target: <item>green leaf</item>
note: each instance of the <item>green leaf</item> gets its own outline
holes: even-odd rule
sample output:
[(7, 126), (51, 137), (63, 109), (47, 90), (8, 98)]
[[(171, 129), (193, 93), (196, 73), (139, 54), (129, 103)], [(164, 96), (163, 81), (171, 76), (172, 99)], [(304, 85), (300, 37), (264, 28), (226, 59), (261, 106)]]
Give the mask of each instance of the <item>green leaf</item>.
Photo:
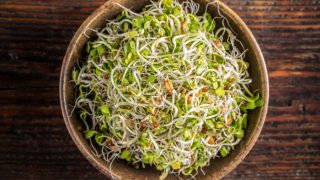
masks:
[(195, 126), (195, 124), (196, 124), (200, 121), (196, 118), (187, 118), (187, 127), (191, 127), (190, 128)]
[(161, 112), (160, 116), (161, 114), (161, 120), (168, 122), (171, 120), (170, 114), (169, 116), (167, 113), (163, 112)]
[(105, 54), (106, 52), (107, 51), (105, 46), (103, 45), (101, 45), (97, 47), (97, 52), (99, 56), (101, 56)]
[(126, 59), (124, 60), (124, 64), (127, 65), (131, 63), (132, 61), (133, 53), (131, 52), (129, 52)]
[(102, 114), (106, 116), (110, 116), (110, 111), (108, 107), (109, 106), (103, 105), (102, 104), (99, 108)]
[(220, 153), (222, 157), (226, 157), (229, 153), (229, 151), (226, 147), (222, 147), (219, 152), (220, 152)]
[(99, 78), (101, 76), (102, 72), (98, 69), (96, 67), (95, 72), (95, 73)]
[(137, 37), (138, 33), (137, 31), (130, 31), (128, 34), (130, 38), (134, 38)]
[(215, 127), (214, 124), (213, 120), (209, 119), (205, 121), (206, 127), (209, 129), (213, 129)]
[(171, 36), (172, 34), (172, 29), (170, 27), (166, 26), (164, 27), (165, 33), (167, 36)]
[(232, 133), (233, 133), (234, 129), (233, 127), (229, 127), (226, 131), (226, 132), (228, 135)]
[(126, 22), (124, 23), (123, 24), (123, 32), (127, 32), (129, 28), (129, 24), (130, 23)]
[(150, 153), (145, 153), (142, 158), (142, 162), (146, 164), (152, 164), (154, 162), (155, 158), (156, 158), (154, 154), (149, 152)]
[(149, 56), (151, 54), (149, 50), (147, 49), (143, 49), (140, 53), (141, 55), (145, 57), (145, 56)]
[(209, 32), (213, 30), (214, 30), (216, 24), (214, 20), (212, 20), (212, 18), (210, 14), (208, 13), (204, 13), (203, 15), (204, 19), (203, 17), (204, 20), (203, 25), (203, 29)]
[(136, 54), (136, 46), (135, 41), (130, 40), (129, 43), (130, 51), (132, 54)]
[(240, 107), (243, 112), (246, 112), (246, 110), (252, 110), (263, 105), (264, 103), (263, 99), (261, 98), (259, 98), (259, 94), (255, 95), (257, 96), (251, 97), (247, 97), (247, 101), (248, 101), (246, 105), (243, 105)]
[(240, 67), (244, 68), (245, 70), (249, 68), (249, 63), (244, 61), (243, 59), (236, 59)]
[(221, 43), (223, 44), (224, 48), (226, 51), (230, 50), (230, 44), (226, 42)]
[(222, 129), (224, 126), (224, 122), (220, 121), (218, 121), (215, 123), (215, 127), (218, 129)]
[(241, 129), (237, 129), (236, 133), (235, 131), (235, 136), (238, 138), (242, 138), (244, 135), (244, 131), (240, 128)]
[(148, 78), (148, 80), (149, 84), (153, 85), (155, 81), (155, 76), (154, 75), (150, 75)]
[(133, 56), (134, 55), (130, 52), (127, 57), (128, 60), (131, 60)]
[(144, 68), (142, 66), (138, 66), (140, 67), (137, 67), (137, 71), (142, 72)]
[(164, 29), (160, 27), (158, 30), (158, 33), (161, 37), (165, 35), (166, 32), (165, 29)]
[(243, 129), (247, 128), (247, 113), (244, 113), (242, 117), (242, 128), (245, 128)]
[(75, 68), (72, 72), (72, 80), (77, 84), (78, 84), (79, 70), (78, 72)]
[(179, 7), (174, 7), (173, 10), (172, 14), (177, 17), (183, 15), (182, 12), (181, 8)]
[(198, 149), (202, 148), (203, 145), (202, 144), (201, 139), (200, 141), (199, 137), (195, 137), (195, 138), (192, 145), (192, 149)]
[(210, 14), (206, 12), (206, 13), (203, 14), (204, 19), (208, 21), (211, 21), (212, 19), (211, 15)]
[(146, 21), (144, 24), (143, 28), (146, 30), (150, 28), (151, 26), (151, 21)]
[(163, 0), (162, 2), (165, 7), (171, 7), (173, 4), (173, 0)]
[(85, 87), (84, 86), (80, 84), (78, 89), (79, 91), (79, 97), (85, 97), (84, 93), (85, 89)]
[(182, 171), (182, 173), (183, 175), (188, 176), (189, 175), (193, 172), (194, 168), (195, 167), (189, 167), (185, 169)]
[(265, 101), (261, 98), (257, 99), (255, 103), (257, 107), (263, 106), (264, 102)]
[(199, 20), (198, 16), (197, 16), (193, 14), (190, 13), (186, 15), (189, 16), (192, 23), (196, 23), (199, 24)]
[(120, 156), (121, 158), (127, 160), (129, 163), (132, 159), (132, 157), (129, 149), (127, 149), (123, 151)]
[(183, 140), (187, 140), (191, 138), (192, 138), (192, 134), (190, 130), (186, 128), (181, 136), (182, 136)]
[(189, 32), (193, 33), (197, 33), (199, 30), (199, 24), (197, 23), (190, 23), (188, 27), (189, 27)]
[(121, 12), (122, 13), (117, 16), (117, 20), (121, 20), (127, 17), (128, 17), (128, 11), (124, 10)]
[(100, 134), (96, 134), (95, 137), (95, 139), (96, 143), (100, 145), (100, 146), (104, 145), (105, 139), (104, 135)]
[(213, 85), (213, 89), (217, 89), (219, 86), (218, 82), (213, 82), (212, 87)]
[(125, 77), (122, 81), (122, 84), (126, 86), (130, 84), (130, 83)]
[(127, 43), (123, 46), (124, 55), (127, 56), (130, 51), (130, 45), (131, 44)]
[(181, 167), (181, 162), (179, 161), (175, 161), (175, 162), (171, 164), (172, 169), (175, 170), (179, 170)]
[(106, 132), (108, 129), (106, 124), (104, 124), (100, 126), (100, 129), (102, 132)]
[(134, 75), (129, 75), (128, 78), (129, 82), (134, 83), (136, 81), (134, 77)]
[(225, 95), (225, 91), (221, 88), (219, 88), (215, 90), (215, 92), (218, 96), (222, 96), (221, 97)]
[(93, 59), (94, 60), (95, 60), (99, 57), (98, 56), (97, 48), (93, 49), (91, 49), (89, 55), (89, 57)]
[(208, 161), (207, 157), (204, 153), (200, 151), (199, 153), (198, 151), (198, 162), (197, 160), (196, 165), (200, 166), (198, 167), (203, 167), (207, 165), (207, 161)]
[(161, 21), (165, 21), (167, 19), (167, 15), (165, 14), (161, 14), (163, 15), (158, 16), (158, 20)]
[(138, 28), (139, 29), (143, 29), (144, 27), (144, 18), (143, 17), (139, 17), (132, 20), (132, 25)]
[(216, 25), (216, 23), (213, 19), (209, 24), (208, 28), (207, 26), (207, 31), (210, 32), (214, 30)]
[(86, 139), (90, 139), (99, 132), (96, 131), (94, 130), (86, 130), (85, 132), (84, 130), (85, 136)]
[(246, 109), (252, 110), (256, 108), (256, 106), (255, 102), (248, 102), (246, 106)]
[(224, 58), (221, 56), (217, 54), (214, 54), (213, 56), (215, 61), (220, 64), (223, 64), (224, 62)]
[(86, 120), (86, 118), (88, 114), (88, 112), (84, 110), (81, 110), (80, 112), (80, 116), (79, 114), (81, 120)]
[(247, 110), (245, 105), (241, 105), (240, 107), (241, 111), (246, 113), (247, 111)]
[(114, 67), (114, 65), (112, 61), (108, 60), (107, 63), (109, 70), (112, 70)]
[(203, 44), (199, 44), (197, 47), (197, 53), (199, 53), (199, 54), (203, 52), (204, 46)]

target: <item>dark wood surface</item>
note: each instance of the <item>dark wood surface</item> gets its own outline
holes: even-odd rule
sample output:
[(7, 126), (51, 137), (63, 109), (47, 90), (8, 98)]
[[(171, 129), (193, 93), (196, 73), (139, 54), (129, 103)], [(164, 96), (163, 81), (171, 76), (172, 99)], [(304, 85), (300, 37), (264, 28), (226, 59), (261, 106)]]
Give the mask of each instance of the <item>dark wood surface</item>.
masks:
[[(104, 0), (0, 0), (0, 179), (101, 179), (105, 178), (82, 156), (73, 143), (65, 127), (60, 110), (58, 91), (60, 66), (67, 46), (74, 33), (81, 23), (95, 8), (104, 3)], [(270, 84), (270, 104), (267, 119), (261, 135), (257, 143), (251, 152), (241, 164), (230, 174), (224, 179), (320, 179), (320, 0), (223, 0), (244, 19), (255, 35), (263, 51), (269, 72)]]

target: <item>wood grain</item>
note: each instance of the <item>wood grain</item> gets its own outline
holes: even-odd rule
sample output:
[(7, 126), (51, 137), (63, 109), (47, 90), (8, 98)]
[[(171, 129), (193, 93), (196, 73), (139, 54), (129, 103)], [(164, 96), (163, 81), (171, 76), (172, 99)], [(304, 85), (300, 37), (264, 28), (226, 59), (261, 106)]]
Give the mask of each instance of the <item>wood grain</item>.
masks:
[[(0, 2), (0, 127), (0, 179), (105, 179), (102, 175), (88, 163), (75, 147), (66, 130), (60, 111), (58, 92), (60, 66), (67, 46), (74, 33), (81, 23), (95, 8), (104, 3), (104, 0), (49, 0), (45, 1), (35, 0), (8, 0)], [(258, 41), (264, 54), (270, 75), (270, 106), (266, 123), (258, 142), (244, 161), (229, 175), (224, 179), (319, 179), (320, 173), (320, 1), (314, 0), (245, 0), (222, 0), (242, 17), (252, 30)]]

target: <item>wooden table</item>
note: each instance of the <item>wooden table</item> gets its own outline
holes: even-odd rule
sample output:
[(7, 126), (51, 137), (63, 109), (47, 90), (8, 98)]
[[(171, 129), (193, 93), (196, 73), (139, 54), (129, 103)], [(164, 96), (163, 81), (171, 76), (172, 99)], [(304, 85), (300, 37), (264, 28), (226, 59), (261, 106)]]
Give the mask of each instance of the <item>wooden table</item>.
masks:
[[(0, 0), (0, 139), (0, 179), (105, 179), (102, 175), (79, 153), (68, 134), (63, 121), (59, 105), (58, 86), (60, 66), (67, 46), (74, 33), (84, 19), (105, 0)], [(239, 14), (250, 27), (259, 42), (264, 53), (269, 72), (270, 82), (270, 103), (268, 115), (263, 131), (256, 145), (247, 157), (226, 179), (313, 179), (320, 178), (320, 4), (320, 0), (223, 0), (234, 10)]]

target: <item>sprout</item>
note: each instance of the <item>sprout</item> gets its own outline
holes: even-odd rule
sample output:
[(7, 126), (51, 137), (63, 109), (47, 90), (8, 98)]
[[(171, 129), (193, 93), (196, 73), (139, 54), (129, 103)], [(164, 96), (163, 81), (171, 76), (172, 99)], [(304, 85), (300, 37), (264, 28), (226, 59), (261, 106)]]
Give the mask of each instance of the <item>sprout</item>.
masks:
[(109, 20), (105, 27), (98, 31), (93, 29), (98, 38), (86, 44), (87, 57), (79, 63), (79, 68), (75, 68), (70, 75), (75, 86), (76, 94), (76, 109), (81, 120), (85, 125), (84, 137), (89, 140), (97, 156), (103, 156), (108, 162), (117, 157), (137, 166), (153, 165), (163, 173), (160, 178), (164, 178), (169, 174), (194, 176), (202, 167), (209, 165), (211, 158), (228, 155), (230, 150), (245, 136), (244, 130), (247, 126), (248, 111), (263, 105), (263, 101), (259, 94), (253, 94), (248, 88), (251, 82), (248, 71), (249, 65), (245, 60), (245, 50), (240, 50), (234, 45), (241, 43), (228, 27), (224, 26), (217, 28), (215, 21), (219, 19), (226, 21), (223, 17), (217, 16), (213, 17), (206, 12), (202, 15), (197, 15), (200, 6), (192, 1), (163, 0), (149, 4), (140, 14), (117, 4), (125, 10), (114, 20)]
[(132, 159), (132, 157), (130, 153), (131, 153), (129, 149), (127, 149), (123, 151), (122, 152), (120, 156), (121, 158), (127, 160), (129, 163)]
[(108, 117), (109, 115), (110, 117), (110, 111), (108, 107), (109, 106), (103, 105), (101, 106), (99, 107), (101, 108), (99, 108), (103, 115)]
[(239, 129), (235, 132), (235, 136), (238, 138), (242, 138), (244, 136), (244, 132), (243, 129)]
[(86, 139), (90, 139), (95, 135), (97, 134), (97, 131), (93, 130), (87, 130), (83, 133), (85, 133), (85, 137)]
[(216, 89), (215, 93), (219, 96), (225, 96), (225, 91), (221, 88), (217, 89)]
[(78, 72), (75, 68), (72, 72), (72, 79), (75, 84), (78, 85), (79, 83), (78, 79), (79, 75), (79, 70)]
[(177, 161), (175, 161), (175, 162), (171, 164), (172, 169), (175, 170), (179, 170), (181, 167), (181, 162)]
[(226, 157), (229, 153), (229, 151), (226, 147), (222, 147), (219, 152), (220, 152), (220, 153), (222, 157)]

